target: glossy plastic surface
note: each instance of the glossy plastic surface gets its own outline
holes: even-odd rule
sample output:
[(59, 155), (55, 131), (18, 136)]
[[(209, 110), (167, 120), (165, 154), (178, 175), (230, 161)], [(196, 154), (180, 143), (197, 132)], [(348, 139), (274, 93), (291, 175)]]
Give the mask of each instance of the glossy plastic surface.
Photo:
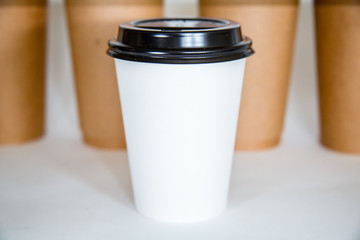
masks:
[(128, 22), (120, 25), (117, 39), (109, 41), (109, 48), (108, 53), (111, 57), (127, 60), (142, 62), (169, 63), (205, 63), (229, 61), (248, 57), (254, 53), (251, 47), (252, 43), (250, 39), (242, 35), (240, 24), (228, 20), (209, 18), (190, 18), (186, 19), (174, 18), (160, 18)]

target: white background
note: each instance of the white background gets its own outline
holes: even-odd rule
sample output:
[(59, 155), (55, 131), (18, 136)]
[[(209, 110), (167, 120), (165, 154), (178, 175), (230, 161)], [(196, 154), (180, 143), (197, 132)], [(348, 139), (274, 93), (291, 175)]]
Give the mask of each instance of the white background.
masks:
[(316, 91), (313, 16), (310, 1), (303, 1), (300, 9), (294, 61), (285, 126), (282, 144), (275, 149), (253, 153), (236, 153), (233, 167), (228, 208), (224, 214), (213, 220), (206, 222), (180, 225), (160, 223), (146, 218), (136, 213), (134, 208), (126, 153), (118, 151), (102, 151), (85, 146), (81, 141), (78, 124), (70, 57), (63, 7), (60, 0), (53, 0), (49, 12), (49, 30), (47, 86), (47, 136), (43, 140), (16, 147), (0, 148), (0, 240), (21, 239), (47, 240), (66, 239), (83, 240), (96, 239), (205, 239), (343, 240), (360, 240), (360, 156), (340, 154), (323, 148), (318, 144), (318, 112)]
[[(76, 103), (73, 80), (69, 44), (63, 6), (61, 0), (51, 0), (49, 15), (48, 71), (47, 99), (47, 131), (48, 135), (63, 136), (72, 136), (79, 137), (80, 135), (77, 117)], [(294, 60), (294, 65), (292, 79), (290, 87), (288, 106), (285, 129), (285, 135), (287, 135), (288, 129), (300, 128), (312, 136), (312, 138), (317, 138), (318, 134), (318, 126), (317, 103), (315, 73), (315, 63), (313, 17), (310, 0), (303, 0), (302, 6), (299, 12), (299, 20)], [(165, 1), (166, 9), (165, 15), (169, 16), (174, 15), (178, 16), (182, 14), (188, 16), (196, 13), (197, 6), (195, 0), (172, 0)], [(186, 8), (179, 8), (177, 5), (185, 2)]]
[[(49, 19), (49, 33), (48, 70), (47, 74), (48, 78), (47, 93), (47, 132), (49, 135), (62, 136), (74, 136), (79, 137), (80, 135), (77, 117), (76, 102), (73, 80), (69, 44), (63, 7), (61, 0), (53, 0), (50, 6)], [(299, 13), (299, 23), (295, 51), (293, 75), (290, 87), (288, 109), (286, 121), (285, 136), (290, 128), (300, 128), (312, 135), (313, 139), (318, 137), (318, 122), (315, 71), (315, 63), (313, 19), (310, 0), (304, 0)], [(197, 7), (195, 0), (173, 0), (164, 2), (167, 4), (165, 15), (191, 15)], [(189, 6), (188, 3), (192, 3), (193, 8), (189, 8), (182, 9), (177, 7), (178, 3), (186, 2), (185, 6)]]

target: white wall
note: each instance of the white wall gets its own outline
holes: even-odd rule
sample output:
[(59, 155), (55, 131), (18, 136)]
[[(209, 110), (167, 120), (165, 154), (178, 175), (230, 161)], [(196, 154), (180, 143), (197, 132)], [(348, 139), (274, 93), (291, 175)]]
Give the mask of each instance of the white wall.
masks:
[[(65, 17), (62, 4), (63, 0), (50, 0), (48, 39), (47, 97), (47, 129), (48, 135), (73, 136), (80, 137), (80, 134), (77, 117), (77, 108), (73, 80), (69, 47)], [(292, 79), (291, 81), (285, 129), (285, 137), (290, 136), (288, 133), (296, 129), (300, 130), (301, 134), (311, 134), (313, 139), (317, 138), (318, 125), (315, 71), (315, 62), (313, 36), (313, 24), (311, 4), (311, 0), (302, 0), (301, 7), (299, 13), (298, 31), (297, 35)], [(167, 0), (170, 7), (175, 1), (179, 2), (185, 0)], [(196, 2), (193, 0), (186, 0), (187, 4), (191, 1)]]

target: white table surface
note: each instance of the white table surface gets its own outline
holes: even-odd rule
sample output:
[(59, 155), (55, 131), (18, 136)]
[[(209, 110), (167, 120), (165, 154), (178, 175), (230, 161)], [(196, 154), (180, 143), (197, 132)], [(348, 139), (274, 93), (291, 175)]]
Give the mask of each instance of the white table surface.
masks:
[(283, 141), (279, 147), (271, 150), (252, 153), (236, 153), (233, 166), (228, 208), (224, 214), (210, 221), (187, 224), (168, 224), (155, 221), (139, 215), (134, 208), (126, 152), (100, 150), (88, 147), (81, 142), (78, 128), (68, 52), (65, 31), (64, 18), (60, 4), (54, 4), (50, 10), (50, 46), (48, 79), (47, 136), (42, 140), (19, 146), (0, 148), (0, 240), (32, 240), (151, 239), (189, 239), (304, 240), (360, 240), (360, 156), (341, 154), (324, 149), (318, 143), (317, 111), (312, 16), (310, 5), (304, 5), (300, 12), (300, 19), (292, 80)]
[(237, 153), (234, 160), (228, 208), (224, 214), (210, 221), (187, 224), (168, 224), (155, 221), (139, 215), (134, 208), (126, 152), (96, 150), (83, 145), (80, 140), (69, 139), (49, 138), (23, 146), (0, 149), (0, 239), (5, 240), (15, 239), (54, 240), (75, 239), (79, 240), (104, 239), (262, 239), (274, 239), (353, 240), (360, 239), (360, 160), (358, 156), (348, 156), (328, 151), (316, 145), (292, 142), (287, 143), (273, 150), (256, 153)]

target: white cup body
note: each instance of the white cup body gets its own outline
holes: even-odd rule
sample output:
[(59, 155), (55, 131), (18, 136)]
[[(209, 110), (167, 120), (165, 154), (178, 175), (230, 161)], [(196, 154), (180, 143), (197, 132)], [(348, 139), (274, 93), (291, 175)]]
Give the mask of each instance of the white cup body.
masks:
[(131, 175), (136, 208), (142, 214), (157, 220), (169, 222), (190, 222), (210, 219), (222, 213), (226, 207), (233, 155), (245, 64), (245, 59), (216, 63), (182, 64), (145, 63), (115, 59), (125, 131)]

